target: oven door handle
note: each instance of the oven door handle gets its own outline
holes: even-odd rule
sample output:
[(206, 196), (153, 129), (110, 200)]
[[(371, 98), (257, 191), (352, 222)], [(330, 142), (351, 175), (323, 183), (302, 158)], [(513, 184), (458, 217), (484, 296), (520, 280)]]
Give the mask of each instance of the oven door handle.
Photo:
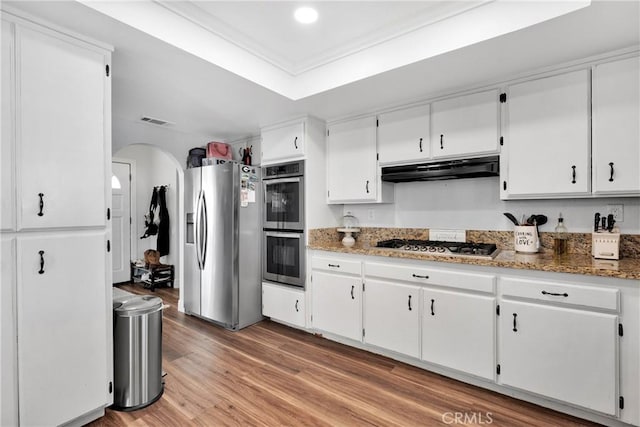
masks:
[(292, 238), (296, 238), (298, 239), (302, 238), (303, 233), (291, 233), (271, 232), (265, 232), (264, 235), (268, 237), (273, 237)]
[(262, 178), (265, 185), (269, 185), (283, 183), (297, 183), (301, 182), (302, 177), (292, 177), (290, 178), (286, 178), (266, 179)]

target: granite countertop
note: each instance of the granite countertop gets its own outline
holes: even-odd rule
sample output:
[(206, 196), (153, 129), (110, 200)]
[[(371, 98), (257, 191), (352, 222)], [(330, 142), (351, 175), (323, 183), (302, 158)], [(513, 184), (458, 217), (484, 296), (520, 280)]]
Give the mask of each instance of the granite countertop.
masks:
[(351, 248), (344, 247), (340, 242), (316, 242), (309, 245), (308, 249), (376, 256), (382, 256), (433, 261), (448, 263), (457, 263), (506, 268), (546, 271), (551, 272), (580, 274), (625, 279), (640, 279), (640, 258), (625, 258), (618, 260), (606, 260), (594, 259), (590, 255), (580, 254), (569, 254), (560, 259), (556, 259), (552, 254), (523, 254), (510, 250), (503, 250), (493, 259), (483, 259), (458, 256), (448, 256), (434, 255), (383, 248), (378, 248), (367, 243), (358, 242)]

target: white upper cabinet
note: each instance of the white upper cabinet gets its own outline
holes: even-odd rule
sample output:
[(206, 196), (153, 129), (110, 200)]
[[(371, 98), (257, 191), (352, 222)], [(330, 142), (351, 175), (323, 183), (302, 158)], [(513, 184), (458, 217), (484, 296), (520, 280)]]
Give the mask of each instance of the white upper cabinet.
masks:
[[(383, 184), (380, 179), (376, 156), (376, 118), (372, 116), (340, 123), (329, 127), (327, 140), (328, 154), (328, 203), (368, 203), (384, 201), (386, 196), (382, 194)], [(384, 186), (391, 186), (391, 184), (384, 184)]]
[(382, 114), (378, 115), (377, 141), (380, 164), (408, 163), (424, 161), (430, 159), (429, 129), (430, 111), (429, 104), (415, 107)]
[(506, 105), (506, 124), (501, 162), (502, 198), (525, 198), (560, 197), (590, 194), (590, 109), (589, 88), (590, 82), (588, 69), (566, 73), (516, 84), (508, 87)]
[(262, 151), (261, 164), (266, 165), (305, 158), (305, 123), (303, 119), (295, 122), (280, 126), (274, 127), (264, 128), (261, 133), (262, 137), (261, 147)]
[(14, 92), (12, 82), (15, 78), (13, 64), (14, 35), (11, 23), (2, 20), (2, 44), (1, 69), (0, 74), (2, 83), (1, 90), (1, 102), (2, 124), (1, 128), (0, 177), (2, 200), (0, 215), (0, 230), (15, 230), (15, 206), (13, 162), (14, 154), (14, 134), (15, 128), (12, 115), (14, 98)]
[(105, 125), (107, 80), (105, 52), (86, 44), (48, 34), (26, 27), (18, 27), (16, 31), (17, 57), (17, 143), (18, 227), (22, 229), (99, 226), (106, 225), (105, 172)]
[(499, 137), (498, 133), (499, 125), (499, 93), (496, 89), (443, 100), (432, 103), (431, 110), (431, 153), (434, 158), (447, 157), (468, 156), (497, 153), (499, 148)]
[(593, 70), (592, 97), (592, 152), (593, 190), (594, 194), (614, 194), (623, 195), (640, 194), (640, 56), (597, 65)]

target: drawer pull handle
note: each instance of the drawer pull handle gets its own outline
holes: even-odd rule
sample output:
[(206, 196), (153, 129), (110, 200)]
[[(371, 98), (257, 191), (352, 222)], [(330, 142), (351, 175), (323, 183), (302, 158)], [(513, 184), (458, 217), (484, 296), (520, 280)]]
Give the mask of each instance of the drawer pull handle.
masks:
[(355, 285), (352, 285), (351, 290), (351, 296), (352, 300), (355, 299), (354, 294)]
[(366, 183), (366, 192), (368, 195), (370, 191), (369, 190), (369, 180), (367, 180)]
[(409, 295), (408, 298), (408, 310), (411, 311), (412, 311), (411, 300), (411, 295)]
[(422, 152), (423, 152), (423, 145), (422, 147), (423, 138), (420, 138), (419, 143), (419, 151)]
[(431, 299), (431, 307), (430, 305), (431, 315), (433, 316), (435, 315), (434, 310), (434, 299)]
[(298, 148), (297, 141), (298, 137), (296, 136), (294, 140), (294, 144), (296, 151)]
[(340, 268), (340, 265), (334, 264), (328, 264), (328, 267), (336, 268)]
[(442, 133), (440, 136), (440, 143), (441, 147), (439, 148), (443, 149), (444, 148), (443, 145), (443, 139), (444, 135)]
[(298, 303), (299, 305), (299, 300), (296, 300), (295, 304), (295, 308), (296, 312), (299, 312)]
[(517, 332), (517, 313), (513, 313), (513, 332)]
[(40, 270), (37, 272), (40, 274), (44, 274), (45, 271), (44, 268), (45, 261), (43, 256), (45, 252), (42, 250), (39, 251), (40, 259)]
[(39, 216), (43, 216), (44, 200), (43, 201), (44, 194), (42, 193), (40, 193), (38, 194), (39, 198), (39, 211), (37, 215)]
[(429, 279), (429, 276), (424, 276), (413, 274), (412, 273), (412, 277), (417, 278), (425, 279)]
[(572, 167), (572, 179), (571, 183), (573, 184), (576, 184), (576, 166), (574, 165), (570, 167)]
[(544, 290), (542, 292), (543, 295), (557, 296), (568, 297), (568, 293), (554, 293), (548, 292)]

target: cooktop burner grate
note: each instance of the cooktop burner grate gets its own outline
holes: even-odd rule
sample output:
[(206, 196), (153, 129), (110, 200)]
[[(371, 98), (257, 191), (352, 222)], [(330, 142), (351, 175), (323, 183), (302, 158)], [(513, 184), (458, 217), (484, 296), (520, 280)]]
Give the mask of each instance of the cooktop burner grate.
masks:
[(499, 252), (496, 245), (491, 243), (457, 242), (405, 239), (392, 239), (377, 242), (376, 246), (382, 248), (397, 249), (407, 251), (421, 252), (436, 255), (449, 255), (472, 256), (486, 258), (493, 258)]

